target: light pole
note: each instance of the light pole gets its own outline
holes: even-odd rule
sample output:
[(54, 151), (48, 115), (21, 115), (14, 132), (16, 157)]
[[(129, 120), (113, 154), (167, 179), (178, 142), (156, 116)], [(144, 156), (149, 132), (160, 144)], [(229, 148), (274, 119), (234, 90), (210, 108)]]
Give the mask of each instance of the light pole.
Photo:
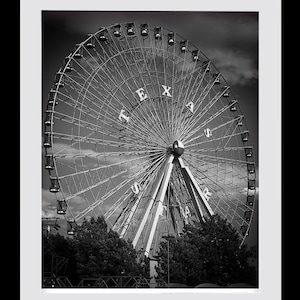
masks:
[(167, 240), (167, 262), (168, 278), (168, 289), (170, 285), (170, 268), (169, 253), (170, 255), (169, 250), (170, 250), (169, 247), (169, 237)]
[(170, 284), (170, 239), (174, 238), (174, 236), (170, 235), (165, 235), (167, 236), (163, 236), (161, 237), (167, 240), (167, 278), (168, 288)]

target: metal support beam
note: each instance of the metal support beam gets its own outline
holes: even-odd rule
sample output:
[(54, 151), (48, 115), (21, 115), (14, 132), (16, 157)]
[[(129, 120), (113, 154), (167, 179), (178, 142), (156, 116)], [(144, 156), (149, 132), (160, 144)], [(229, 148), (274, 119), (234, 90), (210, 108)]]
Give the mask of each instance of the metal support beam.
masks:
[(165, 174), (165, 171), (170, 161), (172, 162), (174, 158), (173, 155), (172, 155), (165, 165), (164, 169), (161, 173), (154, 188), (152, 195), (150, 199), (146, 210), (140, 223), (137, 231), (134, 238), (132, 243), (134, 248), (136, 245), (138, 241), (143, 230), (147, 220), (150, 212), (152, 208), (158, 193)]
[[(198, 184), (195, 179), (188, 167), (184, 165), (184, 164), (181, 158), (179, 157), (178, 159), (181, 170), (184, 178), (187, 184), (189, 190), (189, 185), (191, 184), (194, 190), (198, 195), (198, 199), (199, 199), (207, 214), (211, 217), (215, 214), (208, 203), (205, 195), (198, 185)], [(196, 205), (195, 209), (200, 211), (199, 212), (200, 216), (201, 214), (201, 218), (203, 218), (203, 213), (202, 213), (200, 204), (197, 200), (197, 197), (196, 200)], [(194, 197), (191, 194), (192, 198)]]
[(199, 202), (197, 201), (197, 197), (190, 181), (187, 173), (185, 169), (181, 169), (182, 174), (186, 185), (189, 193), (191, 197), (192, 202), (197, 216), (199, 220), (200, 221), (204, 221), (204, 215)]
[(137, 208), (142, 196), (142, 195), (141, 191), (140, 193), (137, 199), (136, 199), (134, 204), (130, 210), (129, 214), (126, 219), (125, 224), (124, 222), (122, 230), (120, 234), (120, 238), (123, 238), (126, 233), (127, 230), (133, 216)]
[(173, 170), (173, 161), (174, 157), (172, 154), (167, 164), (163, 180), (160, 189), (159, 194), (157, 198), (156, 209), (153, 221), (151, 227), (150, 233), (148, 237), (145, 251), (145, 255), (148, 256), (153, 239), (154, 235), (157, 225), (160, 214), (161, 215), (163, 208), (163, 202), (166, 194), (167, 188), (170, 179), (172, 168)]

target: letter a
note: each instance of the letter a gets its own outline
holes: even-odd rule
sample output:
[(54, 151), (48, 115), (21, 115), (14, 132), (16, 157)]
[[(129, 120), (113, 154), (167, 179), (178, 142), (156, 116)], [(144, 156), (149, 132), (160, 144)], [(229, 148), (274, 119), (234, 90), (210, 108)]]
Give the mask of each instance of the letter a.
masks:
[(194, 103), (191, 101), (187, 103), (186, 106), (193, 114), (194, 111)]

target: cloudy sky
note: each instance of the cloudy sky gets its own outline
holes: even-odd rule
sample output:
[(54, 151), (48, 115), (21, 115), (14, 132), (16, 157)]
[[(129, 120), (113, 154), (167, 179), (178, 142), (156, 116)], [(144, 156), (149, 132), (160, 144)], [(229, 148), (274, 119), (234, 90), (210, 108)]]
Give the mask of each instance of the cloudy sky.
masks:
[[(86, 37), (87, 33), (93, 33), (103, 26), (108, 26), (112, 24), (132, 21), (143, 22), (164, 27), (173, 31), (187, 39), (204, 52), (221, 71), (223, 75), (231, 86), (238, 100), (250, 131), (253, 143), (257, 146), (258, 126), (257, 122), (258, 106), (258, 13), (254, 12), (154, 12), (147, 11), (137, 12), (119, 12), (115, 11), (101, 12), (94, 11), (88, 12), (51, 12), (43, 12), (43, 89), (44, 109), (46, 96), (51, 87), (55, 73), (61, 65), (64, 57), (72, 51), (75, 44), (80, 42)], [(259, 147), (255, 147), (256, 154)]]
[[(212, 60), (230, 85), (238, 101), (245, 118), (252, 141), (257, 168), (258, 166), (258, 13), (254, 12), (168, 12), (159, 12), (143, 11), (139, 12), (97, 11), (74, 12), (60, 11), (43, 11), (42, 16), (42, 33), (43, 99), (42, 110), (46, 109), (47, 95), (52, 85), (55, 74), (61, 66), (64, 58), (74, 49), (74, 45), (85, 39), (87, 34), (96, 32), (100, 28), (116, 23), (131, 22), (140, 22), (161, 26), (175, 32), (191, 42)], [(55, 209), (53, 195), (48, 190), (48, 174), (43, 170), (42, 182), (43, 188), (43, 205), (44, 215), (47, 216), (47, 209)], [(250, 244), (256, 244), (257, 218), (256, 211), (250, 234)]]

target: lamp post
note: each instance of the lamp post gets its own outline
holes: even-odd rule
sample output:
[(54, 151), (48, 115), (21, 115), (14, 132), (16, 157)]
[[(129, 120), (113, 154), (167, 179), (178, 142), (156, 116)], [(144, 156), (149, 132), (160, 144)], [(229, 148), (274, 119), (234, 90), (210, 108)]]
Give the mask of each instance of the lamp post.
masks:
[(170, 285), (170, 268), (169, 253), (170, 255), (169, 250), (170, 250), (169, 247), (169, 238), (167, 241), (167, 262), (168, 278), (168, 288)]
[(169, 235), (165, 235), (167, 236), (163, 236), (161, 237), (167, 240), (167, 278), (168, 288), (170, 284), (170, 239), (174, 239), (176, 237)]

